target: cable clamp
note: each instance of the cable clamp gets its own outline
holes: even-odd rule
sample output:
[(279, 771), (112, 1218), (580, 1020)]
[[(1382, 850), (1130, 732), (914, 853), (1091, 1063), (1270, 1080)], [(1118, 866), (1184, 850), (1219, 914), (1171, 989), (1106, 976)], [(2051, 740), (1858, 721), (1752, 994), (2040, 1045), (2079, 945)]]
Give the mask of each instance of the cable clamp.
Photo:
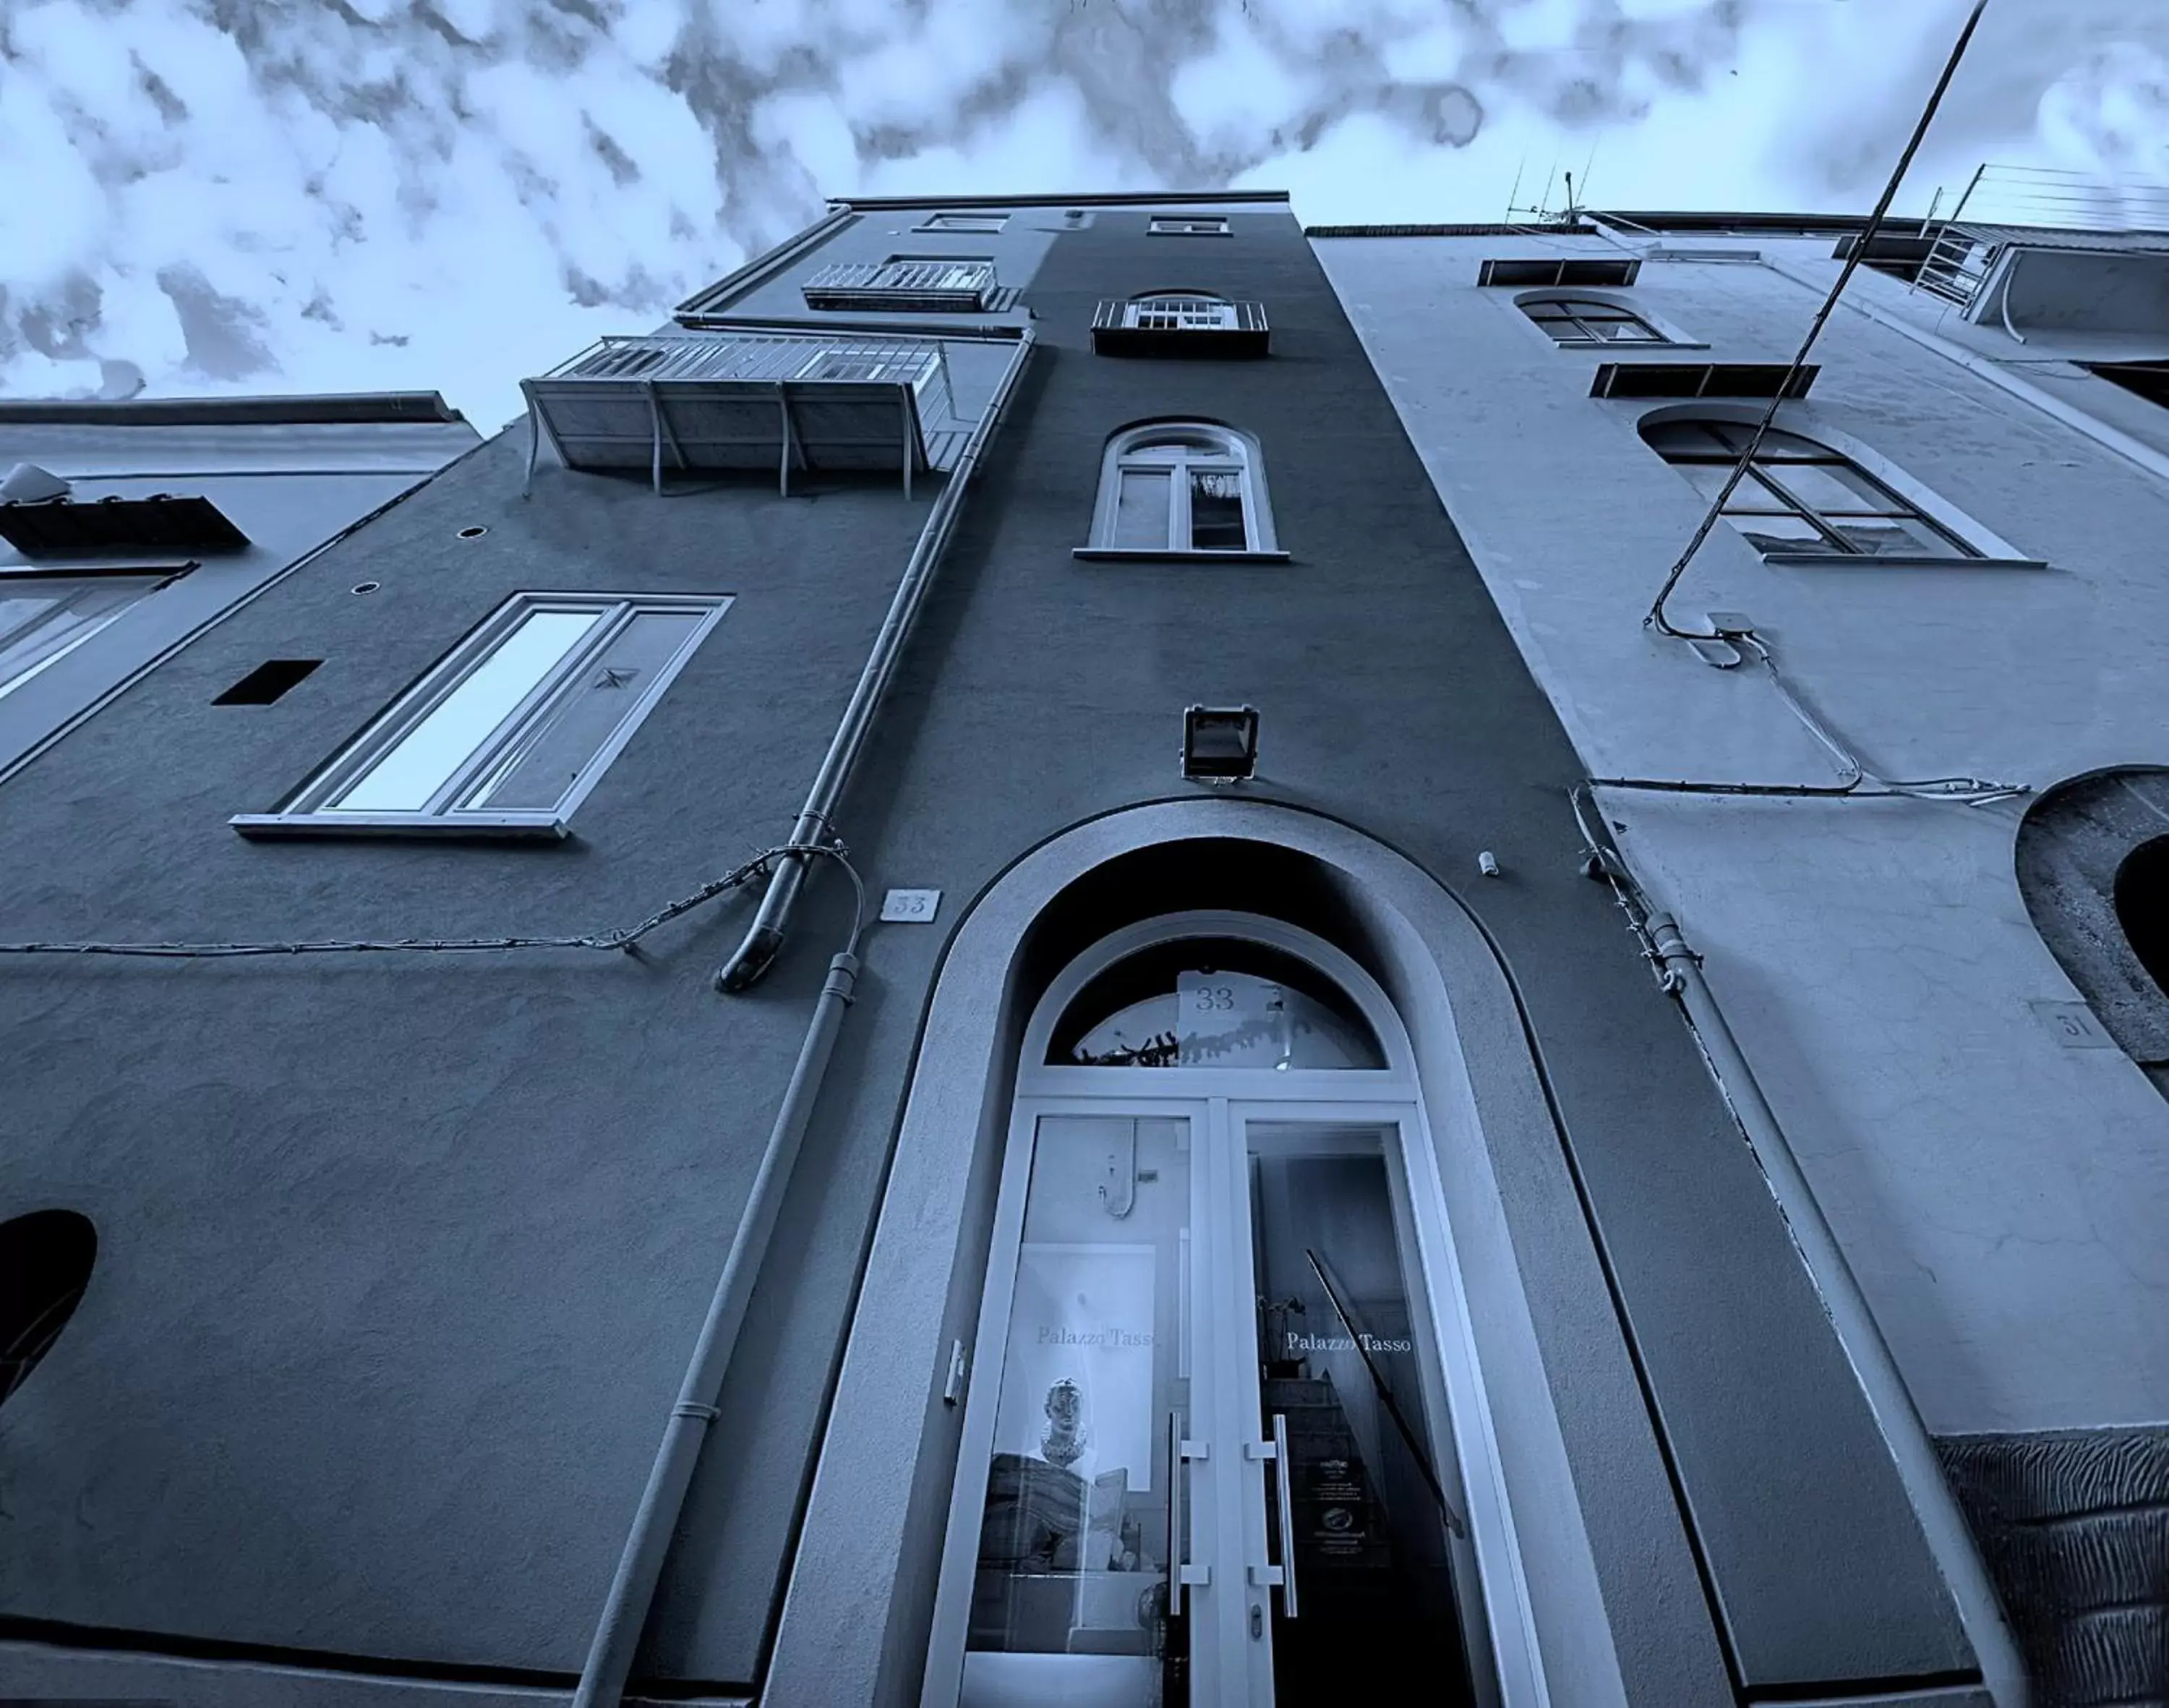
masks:
[(695, 1418), (708, 1424), (713, 1424), (721, 1416), (717, 1408), (693, 1402), (679, 1401), (674, 1407), (673, 1416)]

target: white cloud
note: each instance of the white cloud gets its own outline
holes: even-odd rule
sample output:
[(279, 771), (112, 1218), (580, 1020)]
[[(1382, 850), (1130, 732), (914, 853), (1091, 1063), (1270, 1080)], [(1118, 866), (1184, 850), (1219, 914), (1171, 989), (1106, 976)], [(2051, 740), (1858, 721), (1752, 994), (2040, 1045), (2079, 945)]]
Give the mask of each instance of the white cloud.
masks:
[[(270, 0), (50, 0), (7, 12), (0, 30), (0, 158), (37, 163), (0, 195), (0, 390), (95, 390), (105, 362), (139, 364), (152, 392), (438, 386), (490, 425), (519, 408), (516, 385), (607, 331), (645, 328), (679, 296), (819, 216), (823, 195), (1286, 187), (1310, 221), (1498, 218), (1518, 170), (1525, 203), (1571, 167), (1601, 204), (1866, 206), (1942, 64), (1966, 0), (349, 0), (344, 8)], [(1982, 158), (2169, 182), (2169, 7), (2161, 0), (1996, 0), (1900, 207), (1961, 183)]]

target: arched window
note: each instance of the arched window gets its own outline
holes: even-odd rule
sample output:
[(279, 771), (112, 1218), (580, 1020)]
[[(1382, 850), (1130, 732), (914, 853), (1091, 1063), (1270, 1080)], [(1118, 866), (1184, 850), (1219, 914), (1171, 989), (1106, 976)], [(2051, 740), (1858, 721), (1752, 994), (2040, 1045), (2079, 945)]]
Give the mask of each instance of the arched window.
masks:
[(2138, 846), (2120, 862), (2113, 883), (2113, 903), (2117, 919), (2134, 954), (2166, 998), (2169, 998), (2169, 836), (2161, 836)]
[[(1724, 516), (1761, 552), (1783, 557), (1980, 558), (1983, 553), (1841, 454), (1803, 435), (1772, 428), (1756, 453), (1752, 469), (1733, 491)], [(1717, 497), (1753, 437), (1753, 428), (1744, 423), (1703, 416), (1668, 416), (1644, 420), (1640, 429), (1644, 440), (1708, 499)]]
[(1373, 1028), (1345, 994), (1301, 958), (1244, 938), (1200, 937), (1172, 938), (1125, 957), (1096, 975), (1068, 1005), (1049, 1038), (1048, 1065), (1384, 1070), (1388, 1063)]
[(1592, 297), (1539, 296), (1520, 299), (1521, 311), (1561, 345), (1598, 345), (1617, 344), (1665, 344), (1673, 341), (1632, 310), (1612, 302)]
[(1105, 456), (1091, 549), (1110, 552), (1184, 555), (1276, 552), (1260, 454), (1250, 436), (1211, 423), (1154, 423), (1127, 430), (1111, 439)]
[(1235, 304), (1218, 296), (1196, 291), (1157, 291), (1131, 297), (1124, 307), (1124, 326), (1141, 330), (1166, 332), (1233, 329), (1239, 324)]
[(0, 1405), (22, 1385), (68, 1323), (88, 1284), (96, 1253), (96, 1233), (88, 1220), (77, 1212), (56, 1209), (37, 1211), (0, 1223)]
[(2169, 1096), (2169, 838), (2161, 830), (2169, 814), (2169, 768), (2127, 767), (2074, 777), (2044, 791), (2030, 806), (2019, 828), (2015, 852), (2016, 877), (2030, 918), (2100, 1027)]

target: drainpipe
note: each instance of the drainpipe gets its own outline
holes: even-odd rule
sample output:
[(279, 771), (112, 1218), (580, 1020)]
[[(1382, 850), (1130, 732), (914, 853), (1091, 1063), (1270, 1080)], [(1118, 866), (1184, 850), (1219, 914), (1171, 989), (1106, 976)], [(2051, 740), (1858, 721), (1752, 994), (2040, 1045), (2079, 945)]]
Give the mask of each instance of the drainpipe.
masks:
[(1613, 846), (1591, 835), (1578, 789), (1573, 799), (1597, 875), (1608, 878), (1655, 969), (1660, 987), (1679, 1001), (1720, 1093), (1750, 1142), (1889, 1448), (1997, 1708), (2031, 1708), (2029, 1686), (2017, 1645), (1963, 1513), (1950, 1487), (1928, 1432), (1844, 1253), (1703, 976), (1701, 957), (1689, 947), (1671, 914), (1654, 908)]
[[(2012, 396), (2028, 403), (2159, 479), (2169, 483), (2169, 456), (2119, 430), (2009, 371), (2005, 365), (1920, 327), (1878, 305), (1849, 294), (1841, 300), (1853, 310), (1964, 368)], [(1761, 264), (1771, 271), (1820, 295), (1826, 287), (1765, 257)]]
[[(934, 504), (907, 565), (884, 622), (788, 841), (796, 846), (824, 842), (834, 836), (830, 816), (850, 779), (878, 707), (950, 536), (975, 468), (1035, 343), (1033, 331), (1027, 326), (1018, 332), (1018, 348)], [(793, 907), (806, 879), (806, 856), (785, 855), (770, 880), (743, 941), (715, 975), (716, 989), (729, 994), (745, 990), (762, 978), (780, 952)]]
[(617, 1708), (709, 1427), (714, 1422), (726, 1374), (858, 972), (855, 927), (848, 949), (835, 955), (742, 1214), (602, 1612), (574, 1698), (573, 1708)]

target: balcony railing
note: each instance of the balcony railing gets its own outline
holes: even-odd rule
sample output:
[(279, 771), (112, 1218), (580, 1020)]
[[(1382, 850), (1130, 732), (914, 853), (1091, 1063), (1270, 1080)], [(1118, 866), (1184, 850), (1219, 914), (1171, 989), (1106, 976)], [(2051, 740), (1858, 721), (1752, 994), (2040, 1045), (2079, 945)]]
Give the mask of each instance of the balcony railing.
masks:
[(834, 263), (819, 270), (802, 283), (802, 292), (807, 307), (813, 309), (902, 312), (972, 312), (991, 307), (997, 283), (993, 261), (976, 259), (905, 258), (876, 263)]
[(608, 338), (542, 376), (523, 382), (533, 424), (529, 477), (546, 434), (568, 467), (586, 470), (648, 467), (658, 491), (666, 467), (694, 472), (775, 467), (784, 492), (797, 470), (899, 470), (908, 494), (915, 474), (947, 467), (965, 431), (953, 407), (947, 367), (939, 342), (931, 339), (722, 332)]
[(1181, 358), (1258, 357), (1270, 353), (1270, 328), (1263, 303), (1237, 302), (1203, 295), (1168, 292), (1133, 298), (1100, 301), (1091, 327), (1094, 352), (1109, 355), (1152, 355)]

